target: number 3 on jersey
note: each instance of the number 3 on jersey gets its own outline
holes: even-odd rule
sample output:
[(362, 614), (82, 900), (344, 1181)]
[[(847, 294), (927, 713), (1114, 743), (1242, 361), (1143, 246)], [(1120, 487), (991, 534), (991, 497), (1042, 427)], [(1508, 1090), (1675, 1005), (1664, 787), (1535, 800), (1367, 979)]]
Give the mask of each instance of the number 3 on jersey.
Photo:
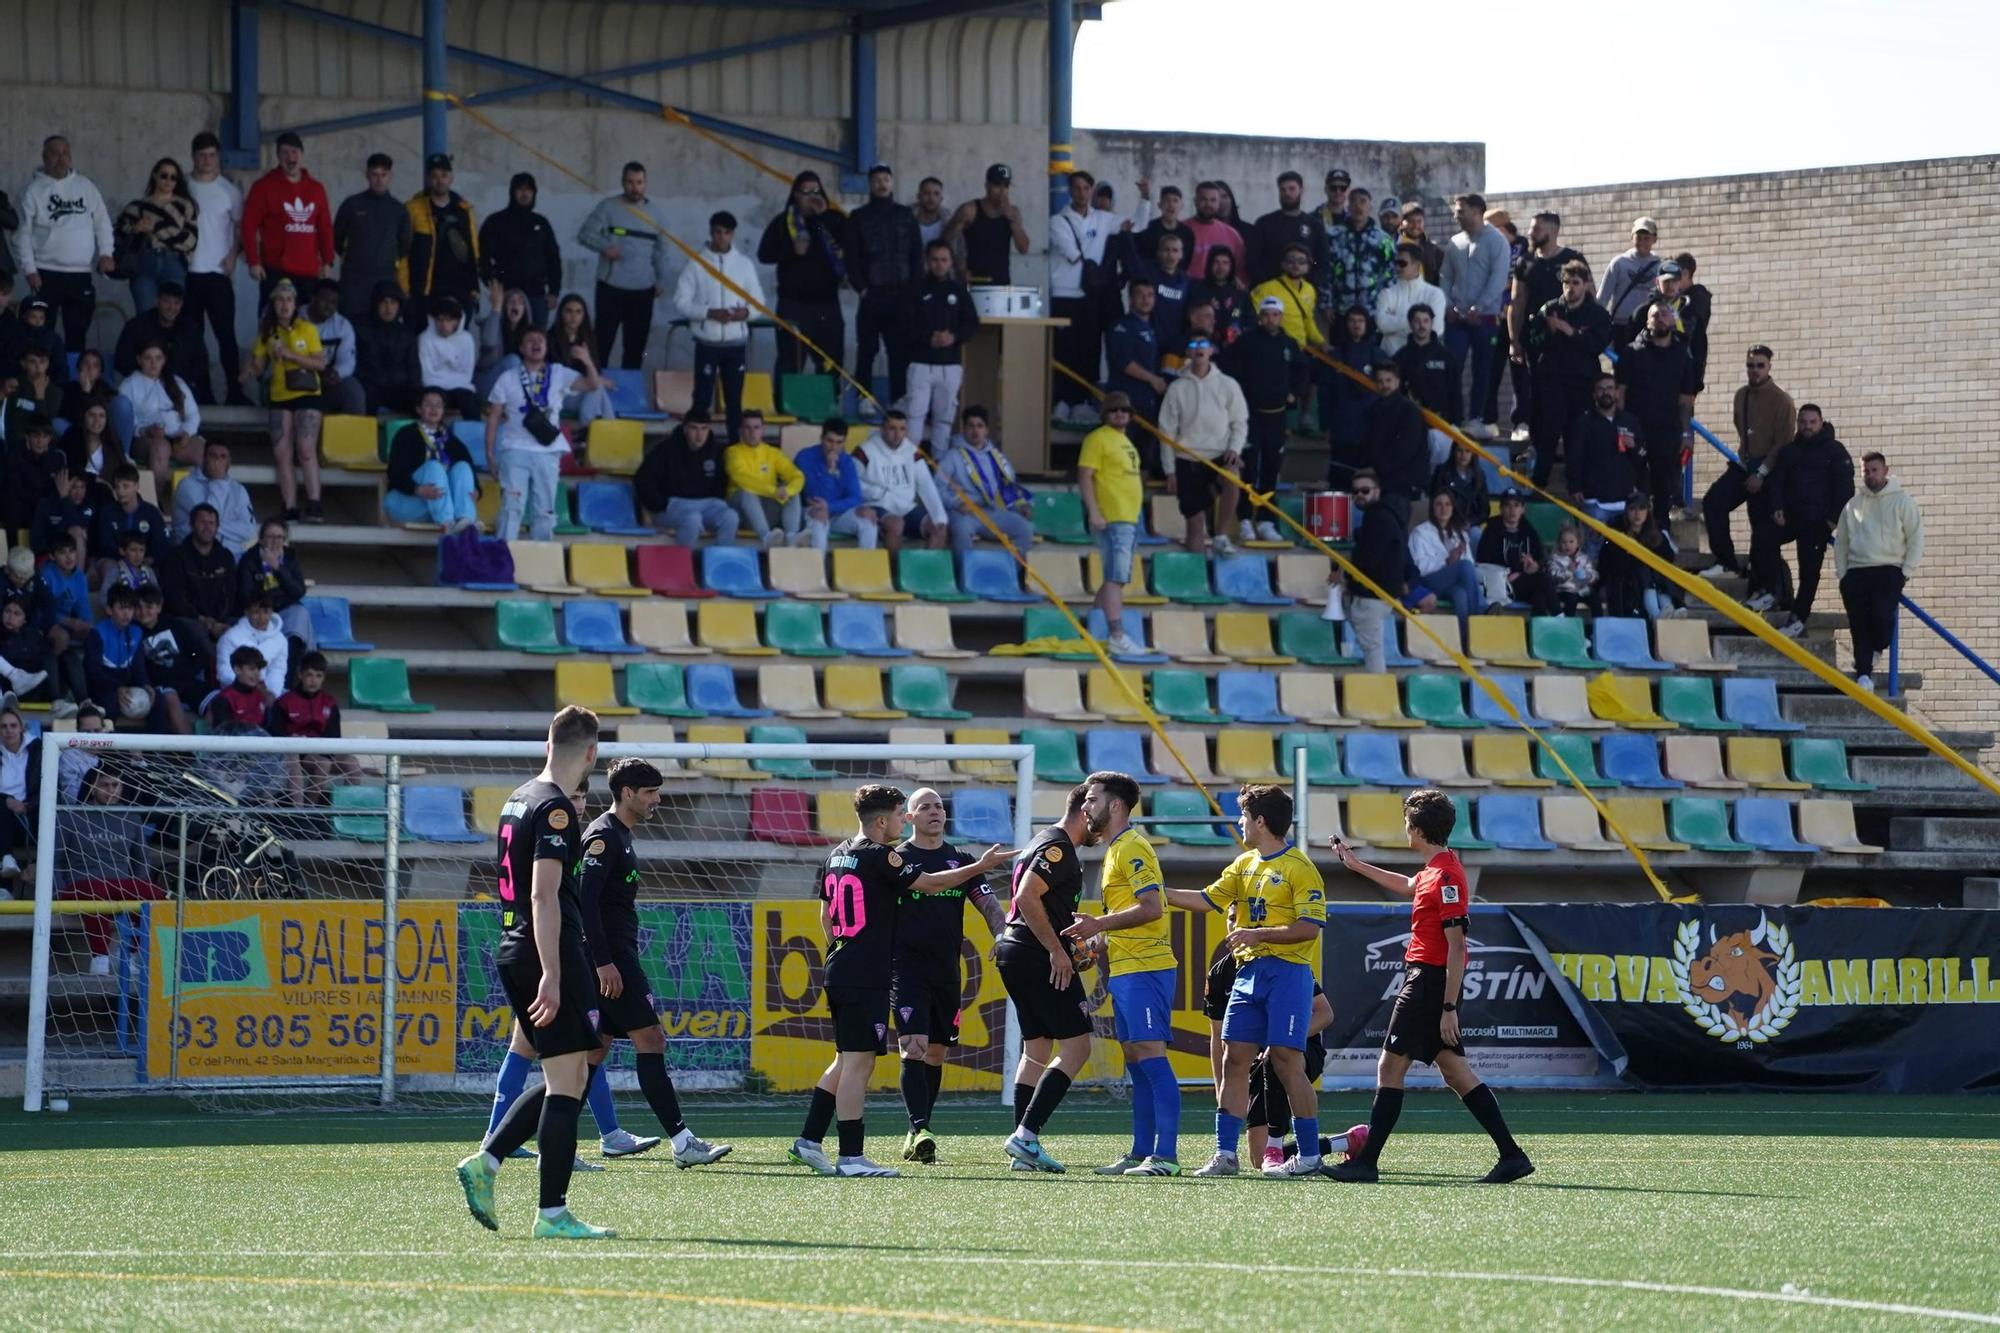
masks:
[(848, 938), (859, 934), (866, 926), (866, 905), (860, 877), (852, 874), (838, 875), (826, 874), (822, 890), (830, 905), (831, 935), (836, 940)]
[(498, 889), (500, 900), (505, 903), (512, 903), (515, 899), (515, 889), (511, 861), (511, 849), (515, 828), (514, 824), (502, 824), (499, 830), (501, 846), (501, 854)]

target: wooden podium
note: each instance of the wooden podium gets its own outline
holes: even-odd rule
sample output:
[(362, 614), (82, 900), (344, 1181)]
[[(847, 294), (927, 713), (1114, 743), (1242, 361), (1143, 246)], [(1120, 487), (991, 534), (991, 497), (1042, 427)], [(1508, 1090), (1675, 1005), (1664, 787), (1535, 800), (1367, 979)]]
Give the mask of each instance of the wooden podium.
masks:
[(960, 406), (982, 404), (993, 413), (992, 427), (1008, 459), (1019, 473), (1046, 473), (1049, 469), (1049, 437), (1054, 329), (1068, 327), (1068, 319), (1048, 317), (982, 317), (978, 334), (966, 345)]

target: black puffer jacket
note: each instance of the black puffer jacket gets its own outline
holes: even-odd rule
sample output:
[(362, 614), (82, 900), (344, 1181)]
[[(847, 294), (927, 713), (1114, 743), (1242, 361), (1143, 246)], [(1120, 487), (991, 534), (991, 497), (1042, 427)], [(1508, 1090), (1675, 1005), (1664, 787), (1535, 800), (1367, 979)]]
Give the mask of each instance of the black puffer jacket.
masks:
[(890, 200), (872, 199), (849, 215), (846, 232), (847, 276), (856, 291), (910, 286), (923, 274), (921, 231), (910, 207)]
[(1824, 423), (1815, 436), (1797, 435), (1789, 447), (1779, 452), (1768, 481), (1773, 511), (1784, 512), (1791, 528), (1811, 521), (1831, 527), (1854, 494), (1854, 466), (1847, 449), (1836, 437), (1832, 423)]

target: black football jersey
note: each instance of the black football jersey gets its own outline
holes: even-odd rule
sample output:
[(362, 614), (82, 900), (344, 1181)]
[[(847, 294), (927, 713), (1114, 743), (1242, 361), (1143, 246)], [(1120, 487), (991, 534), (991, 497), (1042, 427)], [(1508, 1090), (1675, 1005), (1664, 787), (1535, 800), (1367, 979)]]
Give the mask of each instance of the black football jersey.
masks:
[(636, 956), (638, 940), (636, 896), (639, 873), (632, 831), (609, 810), (594, 821), (584, 833), (578, 878), (584, 931), (593, 965), (602, 966), (612, 963), (617, 956)]
[[(896, 943), (897, 961), (956, 962), (963, 939), (965, 902), (990, 897), (993, 892), (981, 877), (960, 886), (937, 893), (920, 894), (907, 889), (900, 899)], [(936, 848), (925, 849), (906, 839), (894, 849), (917, 874), (954, 870), (978, 860), (946, 842)]]
[(818, 897), (829, 906), (830, 947), (824, 973), (826, 985), (870, 989), (889, 989), (897, 928), (898, 900), (921, 871), (894, 849), (857, 834), (832, 850), (821, 868)]
[(1010, 905), (1008, 920), (1010, 929), (1019, 927), (1017, 934), (1029, 935), (1017, 909), (1022, 879), (1032, 871), (1048, 886), (1041, 900), (1053, 928), (1059, 933), (1073, 922), (1083, 883), (1077, 850), (1067, 833), (1058, 824), (1043, 831), (1015, 862), (1012, 881), (1014, 900)]
[(499, 863), (499, 894), (502, 905), (502, 940), (497, 956), (506, 961), (522, 955), (539, 959), (534, 937), (533, 871), (536, 861), (555, 860), (563, 867), (559, 897), (563, 934), (580, 942), (584, 933), (576, 874), (580, 827), (571, 799), (555, 784), (537, 778), (515, 790), (503, 807), (498, 833)]

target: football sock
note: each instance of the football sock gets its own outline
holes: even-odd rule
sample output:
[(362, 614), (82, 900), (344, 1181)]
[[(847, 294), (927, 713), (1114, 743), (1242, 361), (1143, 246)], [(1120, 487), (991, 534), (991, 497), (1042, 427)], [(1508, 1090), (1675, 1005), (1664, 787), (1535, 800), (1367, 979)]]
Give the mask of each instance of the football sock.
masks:
[(546, 1084), (542, 1084), (515, 1100), (497, 1127), (488, 1136), (483, 1149), (490, 1155), (503, 1161), (536, 1134), (546, 1094)]
[(1069, 1075), (1061, 1067), (1051, 1066), (1045, 1070), (1034, 1090), (1020, 1125), (1032, 1134), (1038, 1135), (1066, 1094), (1072, 1081)]
[(1318, 1121), (1316, 1117), (1296, 1117), (1294, 1121), (1301, 1150), (1308, 1151), (1308, 1155), (1317, 1151), (1319, 1142)]
[(816, 1086), (812, 1093), (809, 1110), (799, 1137), (805, 1142), (817, 1144), (823, 1142), (835, 1116), (835, 1098), (833, 1093)]
[(900, 1063), (900, 1086), (911, 1128), (918, 1131), (927, 1128), (930, 1114), (930, 1086), (924, 1061), (904, 1059)]
[(1143, 1158), (1152, 1154), (1156, 1138), (1156, 1107), (1153, 1090), (1153, 1075), (1149, 1061), (1141, 1060), (1127, 1065), (1132, 1082), (1131, 1107), (1133, 1126), (1133, 1142), (1127, 1154), (1134, 1158)]
[(863, 1154), (865, 1145), (864, 1122), (860, 1117), (851, 1120), (843, 1119), (838, 1122), (839, 1155), (843, 1158), (858, 1157)]
[(641, 1053), (636, 1054), (637, 1075), (642, 1092), (662, 1127), (669, 1136), (679, 1136), (686, 1128), (676, 1090), (666, 1067), (663, 1053)]
[(1241, 1134), (1244, 1127), (1244, 1119), (1219, 1109), (1216, 1114), (1216, 1138), (1219, 1151), (1233, 1154), (1237, 1153)]
[(576, 1159), (578, 1123), (583, 1104), (578, 1098), (552, 1094), (543, 1099), (537, 1134), (540, 1157), (539, 1163), (540, 1205), (543, 1209), (566, 1207), (566, 1195)]
[(1027, 1083), (1017, 1082), (1014, 1085), (1013, 1101), (1015, 1116), (1015, 1123), (1017, 1127), (1023, 1122), (1035, 1091), (1035, 1085)]
[(1521, 1150), (1511, 1134), (1492, 1090), (1483, 1082), (1462, 1097), (1462, 1102), (1492, 1139), (1503, 1156), (1519, 1155)]
[(930, 1115), (934, 1117), (936, 1106), (941, 1089), (944, 1069), (941, 1064), (927, 1064), (925, 1068), (929, 1099), (928, 1103)]
[(597, 1126), (600, 1137), (613, 1133), (619, 1128), (615, 1106), (604, 1068), (601, 1064), (591, 1068), (586, 1094), (590, 1111)]
[(515, 1052), (509, 1048), (496, 1075), (494, 1104), (486, 1136), (490, 1139), (508, 1110), (523, 1092), (533, 1061)]
[(1152, 1154), (1159, 1157), (1177, 1160), (1178, 1150), (1177, 1141), (1182, 1099), (1178, 1081), (1167, 1058), (1161, 1055), (1140, 1063), (1152, 1067), (1151, 1073), (1156, 1141)]
[(1394, 1128), (1403, 1105), (1404, 1092), (1402, 1088), (1378, 1087), (1374, 1096), (1369, 1119), (1369, 1137), (1359, 1159), (1373, 1165), (1378, 1162), (1383, 1148)]

